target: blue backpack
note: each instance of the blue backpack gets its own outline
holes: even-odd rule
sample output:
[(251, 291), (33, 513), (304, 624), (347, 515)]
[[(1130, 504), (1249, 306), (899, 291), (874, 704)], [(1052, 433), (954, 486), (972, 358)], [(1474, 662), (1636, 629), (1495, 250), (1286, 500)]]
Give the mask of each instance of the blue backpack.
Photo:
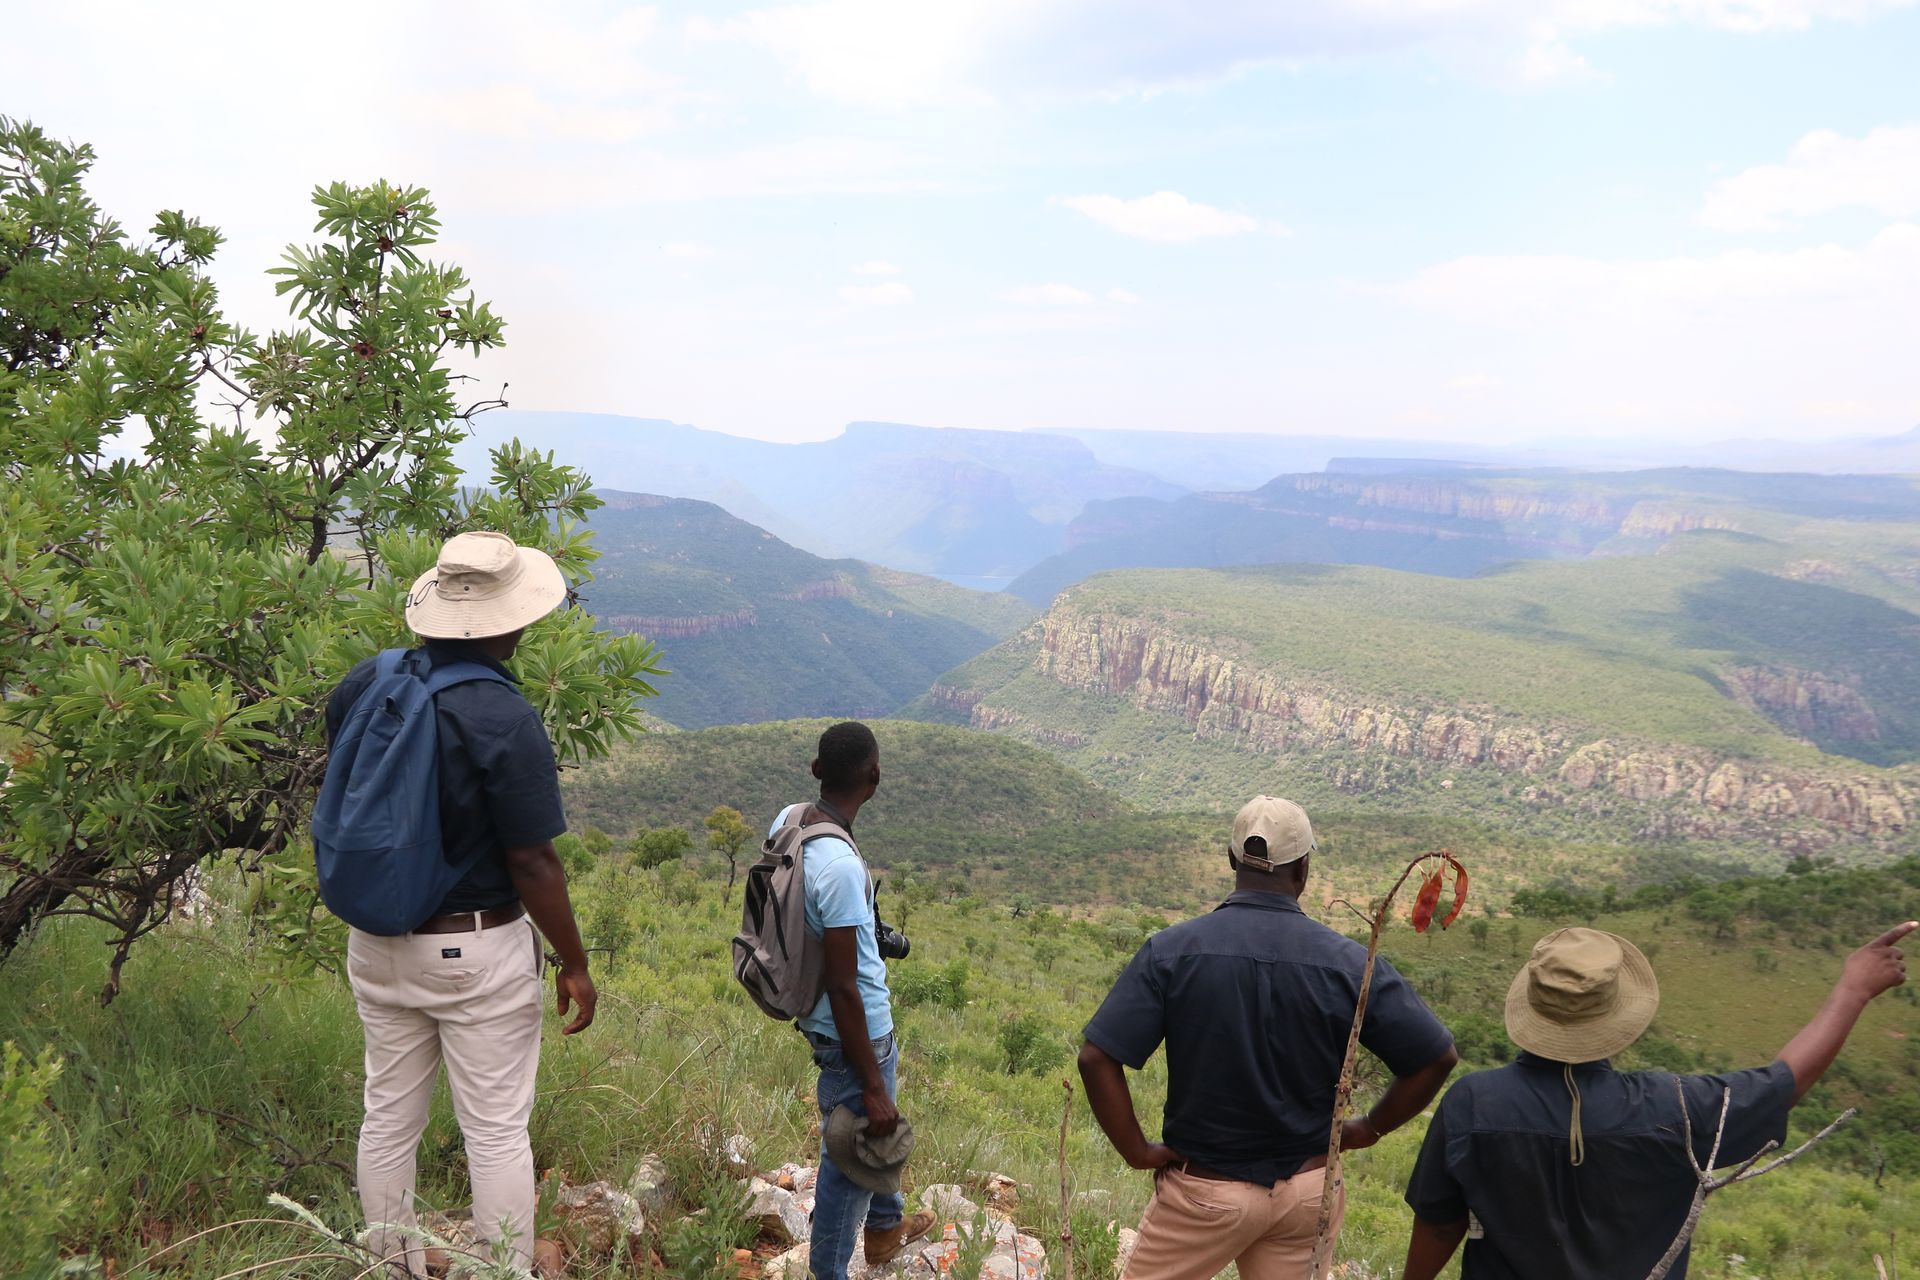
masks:
[(494, 669), (473, 661), (446, 662), (431, 668), (423, 651), (390, 649), (378, 655), (375, 679), (354, 704), (330, 749), (326, 775), (311, 822), (320, 893), (327, 907), (347, 924), (368, 933), (390, 937), (408, 933), (429, 918), (475, 860), (450, 864), (443, 852), (439, 806), (435, 694), (454, 685), (477, 680), (511, 681)]

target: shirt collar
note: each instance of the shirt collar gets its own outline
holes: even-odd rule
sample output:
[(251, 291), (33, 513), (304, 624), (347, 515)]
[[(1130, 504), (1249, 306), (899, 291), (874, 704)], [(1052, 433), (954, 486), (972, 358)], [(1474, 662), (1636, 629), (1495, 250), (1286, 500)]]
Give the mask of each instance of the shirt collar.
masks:
[(1244, 890), (1237, 890), (1224, 899), (1217, 910), (1233, 906), (1245, 906), (1262, 909), (1304, 914), (1296, 898), (1286, 894)]
[[(1558, 1070), (1570, 1065), (1537, 1055), (1525, 1050), (1519, 1050), (1515, 1060), (1517, 1064), (1528, 1067)], [(1612, 1071), (1610, 1059), (1599, 1059), (1581, 1063), (1571, 1064), (1576, 1072)]]
[(519, 682), (512, 672), (499, 661), (482, 651), (476, 646), (463, 640), (429, 639), (425, 646), (436, 663), (453, 660), (469, 661), (483, 665), (501, 674), (517, 686)]

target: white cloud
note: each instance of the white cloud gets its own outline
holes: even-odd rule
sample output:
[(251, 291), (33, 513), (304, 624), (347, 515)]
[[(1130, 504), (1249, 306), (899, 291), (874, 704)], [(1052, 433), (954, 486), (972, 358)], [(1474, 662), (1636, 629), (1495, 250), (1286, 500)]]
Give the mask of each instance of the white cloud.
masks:
[(1698, 216), (1701, 224), (1724, 231), (1774, 231), (1794, 221), (1845, 208), (1863, 208), (1888, 217), (1910, 217), (1920, 214), (1920, 126), (1878, 128), (1857, 139), (1822, 130), (1809, 133), (1793, 146), (1785, 163), (1753, 167), (1717, 185), (1709, 194)]
[(860, 306), (892, 306), (910, 302), (913, 297), (911, 287), (897, 280), (873, 285), (845, 285), (838, 290), (839, 296), (843, 301)]
[(1624, 259), (1555, 255), (1472, 256), (1434, 265), (1393, 286), (1388, 294), (1429, 317), (1421, 323), (1432, 346), (1470, 360), (1476, 351), (1498, 350), (1508, 372), (1496, 396), (1458, 395), (1463, 414), (1494, 403), (1515, 422), (1555, 422), (1609, 432), (1637, 424), (1666, 433), (1803, 433), (1811, 423), (1835, 420), (1806, 406), (1843, 404), (1880, 406), (1879, 426), (1896, 431), (1920, 402), (1920, 366), (1912, 360), (1911, 335), (1920, 331), (1920, 223), (1899, 222), (1858, 244), (1831, 243), (1772, 253), (1747, 249), (1711, 255)]
[(1094, 302), (1092, 295), (1077, 287), (1062, 283), (1049, 283), (1013, 289), (1002, 295), (1003, 300), (1022, 305), (1047, 306), (1084, 306)]
[[(1146, 240), (1178, 243), (1213, 237), (1239, 235), (1262, 229), (1261, 221), (1249, 215), (1221, 209), (1194, 201), (1174, 191), (1163, 191), (1130, 200), (1107, 194), (1054, 197), (1048, 202), (1070, 208), (1119, 233)], [(1285, 234), (1285, 229), (1271, 223), (1266, 229), (1275, 234)]]
[(1116, 287), (1108, 290), (1105, 295), (1106, 299), (1113, 303), (1126, 306), (1137, 305), (1144, 301), (1140, 295), (1123, 288)]
[(855, 265), (850, 268), (853, 274), (872, 277), (886, 277), (899, 275), (902, 271), (900, 267), (892, 263), (880, 260), (870, 260)]
[(1527, 46), (1515, 64), (1515, 72), (1521, 84), (1527, 87), (1542, 88), (1562, 84), (1600, 79), (1600, 75), (1584, 57), (1557, 39)]
[(678, 241), (664, 244), (661, 249), (662, 254), (671, 259), (683, 261), (705, 261), (719, 256), (718, 251), (705, 243), (694, 241)]
[(973, 104), (1016, 96), (1145, 94), (1212, 83), (1259, 65), (1311, 58), (1344, 58), (1421, 48), (1468, 67), (1501, 67), (1499, 78), (1534, 86), (1590, 77), (1594, 70), (1563, 39), (1615, 30), (1680, 26), (1744, 32), (1802, 29), (1819, 21), (1856, 21), (1912, 5), (1916, 0), (1285, 0), (946, 0), (934, 5), (894, 0), (814, 0), (755, 9), (730, 20), (693, 19), (688, 28), (705, 37), (740, 41), (766, 49), (796, 79), (821, 96), (889, 108), (941, 103)]
[(1499, 380), (1485, 373), (1473, 373), (1454, 377), (1447, 384), (1448, 388), (1458, 391), (1475, 393), (1495, 389), (1500, 385)]
[(424, 97), (421, 102), (425, 116), (460, 132), (511, 139), (549, 138), (604, 143), (622, 142), (644, 134), (665, 131), (673, 122), (672, 113), (663, 106), (636, 108), (572, 101), (556, 101), (524, 85), (498, 85), (484, 89), (454, 89)]
[[(1566, 255), (1470, 256), (1424, 269), (1396, 290), (1403, 301), (1465, 319), (1523, 328), (1580, 316), (1641, 325), (1684, 321), (1718, 313), (1732, 314), (1764, 304), (1825, 307), (1855, 303), (1890, 304), (1920, 284), (1920, 225), (1901, 223), (1888, 227), (1859, 250), (1830, 244), (1779, 252), (1740, 250), (1709, 257), (1607, 260)], [(1920, 293), (1905, 304), (1920, 305)]]

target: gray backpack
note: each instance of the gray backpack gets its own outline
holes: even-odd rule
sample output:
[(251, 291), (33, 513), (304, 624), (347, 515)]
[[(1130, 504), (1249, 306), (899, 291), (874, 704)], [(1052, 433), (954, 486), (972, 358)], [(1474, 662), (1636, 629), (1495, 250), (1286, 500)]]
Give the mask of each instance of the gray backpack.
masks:
[(853, 844), (850, 834), (836, 823), (826, 820), (803, 826), (801, 820), (812, 806), (804, 803), (793, 806), (783, 824), (765, 841), (763, 857), (750, 868), (745, 879), (741, 928), (732, 943), (734, 976), (766, 1015), (789, 1023), (812, 1011), (825, 987), (824, 943), (808, 931), (805, 923), (804, 852), (807, 841), (829, 835)]

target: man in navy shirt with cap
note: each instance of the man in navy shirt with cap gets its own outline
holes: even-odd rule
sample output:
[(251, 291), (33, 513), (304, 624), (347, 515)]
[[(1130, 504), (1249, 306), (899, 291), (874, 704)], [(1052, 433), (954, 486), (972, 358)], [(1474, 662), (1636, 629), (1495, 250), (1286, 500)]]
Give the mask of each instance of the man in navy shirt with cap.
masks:
[[(1243, 1280), (1288, 1280), (1309, 1275), (1321, 1201), (1330, 1123), (1367, 949), (1306, 916), (1297, 901), (1307, 879), (1314, 838), (1306, 812), (1289, 800), (1260, 796), (1237, 815), (1228, 852), (1237, 888), (1214, 912), (1155, 934), (1136, 954), (1085, 1031), (1079, 1066), (1094, 1115), (1120, 1155), (1134, 1168), (1155, 1171), (1156, 1186), (1125, 1274), (1128, 1280), (1203, 1280), (1236, 1263)], [(1451, 1036), (1390, 964), (1378, 962), (1360, 1040), (1396, 1077), (1369, 1113), (1345, 1121), (1342, 1149), (1365, 1148), (1418, 1113), (1433, 1099), (1457, 1060)], [(1123, 1068), (1140, 1069), (1164, 1040), (1168, 1055), (1168, 1094), (1160, 1144), (1147, 1141), (1136, 1116)], [(1344, 1213), (1344, 1188), (1336, 1187), (1335, 1232)]]

